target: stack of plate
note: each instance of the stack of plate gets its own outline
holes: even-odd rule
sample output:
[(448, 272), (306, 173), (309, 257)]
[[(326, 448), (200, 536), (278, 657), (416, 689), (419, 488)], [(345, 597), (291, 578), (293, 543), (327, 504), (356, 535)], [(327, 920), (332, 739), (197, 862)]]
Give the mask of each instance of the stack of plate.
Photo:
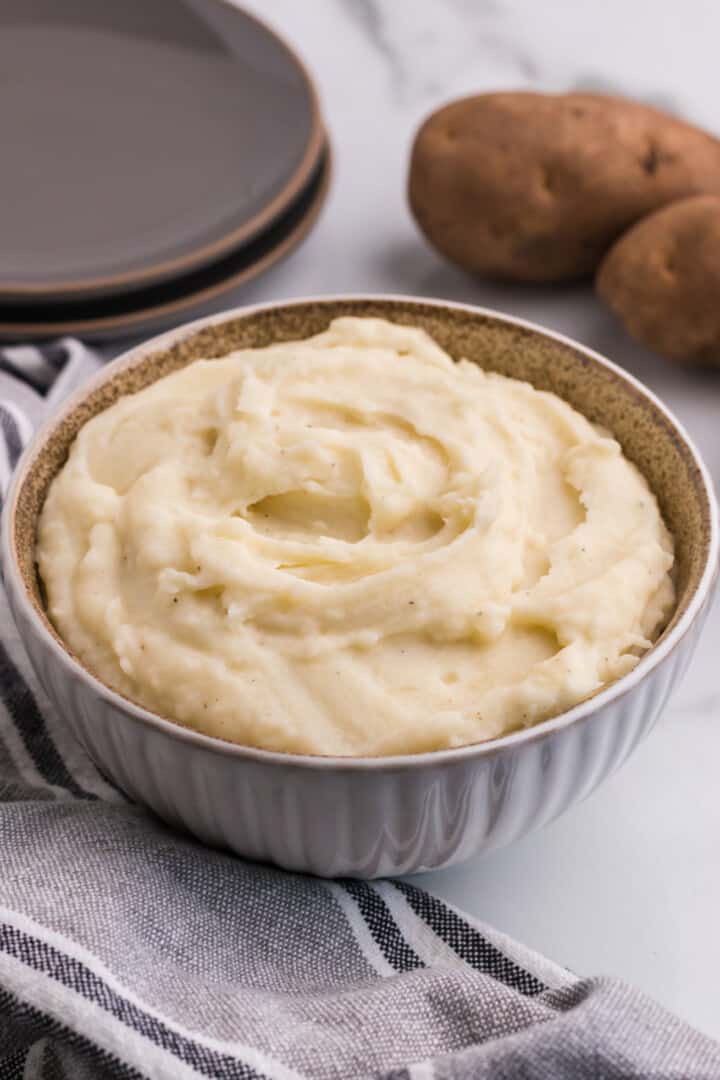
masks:
[(272, 31), (225, 0), (127, 0), (111, 4), (88, 0), (2, 0), (0, 15), (0, 337), (11, 339), (78, 333), (95, 338), (146, 331), (222, 305), (222, 298), (287, 254), (309, 231), (325, 198), (329, 178), (329, 150), (313, 83), (296, 55)]

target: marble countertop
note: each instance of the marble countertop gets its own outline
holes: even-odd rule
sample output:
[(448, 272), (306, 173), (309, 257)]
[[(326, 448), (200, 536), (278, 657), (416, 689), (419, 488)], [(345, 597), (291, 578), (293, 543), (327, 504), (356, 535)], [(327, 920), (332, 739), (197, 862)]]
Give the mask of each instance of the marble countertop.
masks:
[[(296, 254), (238, 295), (237, 303), (356, 291), (408, 294), (468, 301), (520, 315), (567, 334), (611, 357), (650, 385), (686, 424), (720, 483), (720, 375), (683, 371), (631, 344), (585, 286), (552, 289), (504, 287), (470, 279), (444, 262), (421, 240), (405, 202), (406, 163), (412, 135), (420, 119), (440, 103), (463, 93), (496, 88), (609, 89), (661, 104), (720, 131), (716, 46), (720, 31), (720, 6), (708, 0), (604, 0), (559, 0), (542, 6), (533, 0), (429, 0), (253, 0), (245, 4), (275, 26), (299, 49), (317, 79), (335, 153), (335, 177), (328, 204), (313, 234)], [(720, 967), (720, 667), (720, 604), (715, 605), (694, 663), (659, 727), (618, 774), (557, 822), (509, 848), (456, 868), (416, 878), (427, 888), (580, 973), (615, 975), (635, 983), (698, 1027), (720, 1038), (716, 974)]]

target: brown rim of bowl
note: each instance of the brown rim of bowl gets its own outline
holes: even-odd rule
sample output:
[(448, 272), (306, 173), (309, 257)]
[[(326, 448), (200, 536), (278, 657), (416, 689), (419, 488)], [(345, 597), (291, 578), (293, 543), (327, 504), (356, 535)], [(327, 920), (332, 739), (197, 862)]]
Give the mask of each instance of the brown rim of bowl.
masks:
[(155, 264), (142, 270), (78, 280), (67, 283), (8, 282), (0, 285), (0, 300), (12, 302), (13, 298), (37, 297), (62, 299), (78, 293), (90, 293), (130, 285), (142, 285), (154, 279), (161, 280), (180, 271), (186, 272), (201, 266), (256, 237), (290, 206), (308, 182), (323, 151), (326, 137), (321, 115), (318, 91), (307, 66), (296, 51), (285, 38), (258, 16), (244, 8), (240, 8), (230, 0), (216, 0), (235, 14), (239, 14), (263, 29), (281, 47), (298, 70), (306, 86), (310, 100), (312, 117), (309, 139), (302, 158), (295, 171), (281, 191), (260, 211), (242, 225), (216, 240), (184, 255)]
[[(326, 139), (323, 153), (318, 163), (318, 175), (310, 180), (307, 191), (300, 195), (296, 203), (284, 211), (290, 216), (307, 197), (308, 203), (300, 218), (278, 242), (249, 265), (213, 284), (185, 294), (178, 298), (146, 308), (141, 307), (120, 315), (41, 322), (7, 322), (2, 319), (2, 304), (0, 300), (0, 340), (37, 339), (77, 334), (108, 335), (131, 332), (151, 320), (181, 315), (184, 310), (213, 300), (255, 279), (291, 253), (307, 238), (325, 204), (334, 171), (334, 159), (331, 144)], [(251, 244), (261, 245), (268, 239), (265, 233), (254, 238)], [(232, 259), (246, 254), (242, 248), (237, 252), (226, 253), (225, 258)], [(281, 226), (283, 214), (280, 219), (271, 225), (270, 230)], [(198, 268), (197, 273), (204, 274), (208, 272), (209, 266)], [(175, 287), (177, 282), (163, 283), (163, 287)], [(89, 303), (105, 303), (101, 298)]]
[[(542, 740), (576, 723), (587, 722), (598, 710), (627, 694), (677, 647), (703, 608), (717, 577), (720, 548), (718, 507), (709, 472), (684, 427), (648, 388), (613, 362), (569, 338), (527, 320), (462, 303), (396, 295), (351, 294), (308, 298), (254, 305), (202, 318), (157, 336), (133, 348), (106, 367), (76, 393), (39, 430), (23, 454), (13, 476), (2, 521), (2, 545), (8, 560), (7, 570), (17, 578), (19, 603), (34, 629), (73, 675), (80, 678), (102, 699), (154, 729), (206, 751), (277, 766), (353, 772), (372, 770), (392, 771), (454, 764), (459, 766), (470, 759), (487, 758), (528, 743)], [(564, 346), (586, 365), (588, 361), (601, 367), (627, 393), (646, 406), (683, 455), (699, 497), (703, 530), (702, 572), (684, 605), (679, 607), (665, 630), (631, 672), (557, 716), (493, 740), (415, 754), (368, 757), (309, 755), (266, 750), (226, 741), (189, 729), (140, 705), (104, 684), (76, 658), (60, 637), (20, 571), (15, 524), (18, 499), (26, 476), (54, 429), (91, 395), (113, 380), (118, 371), (138, 368), (151, 356), (187, 341), (205, 328), (281, 310), (341, 306), (348, 308), (389, 304), (409, 311), (473, 315)]]

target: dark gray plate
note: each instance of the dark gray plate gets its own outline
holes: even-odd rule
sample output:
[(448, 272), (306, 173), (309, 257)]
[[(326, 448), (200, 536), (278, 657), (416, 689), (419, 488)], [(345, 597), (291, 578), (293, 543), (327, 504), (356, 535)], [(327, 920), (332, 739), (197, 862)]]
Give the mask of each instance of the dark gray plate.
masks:
[(297, 57), (265, 25), (221, 0), (0, 0), (0, 297), (20, 302), (106, 294), (161, 280), (206, 264), (259, 235), (292, 204), (317, 168), (324, 138), (313, 85)]
[(308, 235), (323, 206), (331, 180), (332, 164), (331, 147), (325, 145), (317, 166), (304, 190), (282, 214), (257, 237), (208, 264), (168, 280), (113, 295), (58, 301), (39, 300), (20, 304), (0, 300), (0, 340), (13, 341), (41, 340), (71, 334), (81, 335), (85, 341), (102, 341), (155, 332), (168, 326), (241, 303), (242, 297), (238, 290), (292, 252)]

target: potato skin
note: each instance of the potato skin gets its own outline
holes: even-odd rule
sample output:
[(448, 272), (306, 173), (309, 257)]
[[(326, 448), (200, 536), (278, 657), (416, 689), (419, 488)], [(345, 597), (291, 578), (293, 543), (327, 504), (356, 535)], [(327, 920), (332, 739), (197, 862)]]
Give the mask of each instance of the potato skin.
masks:
[(649, 106), (605, 95), (586, 93), (547, 95), (529, 92), (489, 93), (450, 103), (429, 117), (417, 133), (411, 155), (408, 192), (411, 209), (421, 229), (440, 252), (469, 271), (511, 280), (541, 282), (569, 280), (591, 274), (608, 248), (624, 230), (645, 215), (675, 199), (697, 193), (720, 192), (720, 142), (704, 132)]
[(635, 340), (665, 356), (686, 363), (720, 367), (720, 196), (696, 196), (675, 202), (640, 221), (616, 242), (601, 264), (596, 281), (598, 294), (622, 321), (628, 332)]

